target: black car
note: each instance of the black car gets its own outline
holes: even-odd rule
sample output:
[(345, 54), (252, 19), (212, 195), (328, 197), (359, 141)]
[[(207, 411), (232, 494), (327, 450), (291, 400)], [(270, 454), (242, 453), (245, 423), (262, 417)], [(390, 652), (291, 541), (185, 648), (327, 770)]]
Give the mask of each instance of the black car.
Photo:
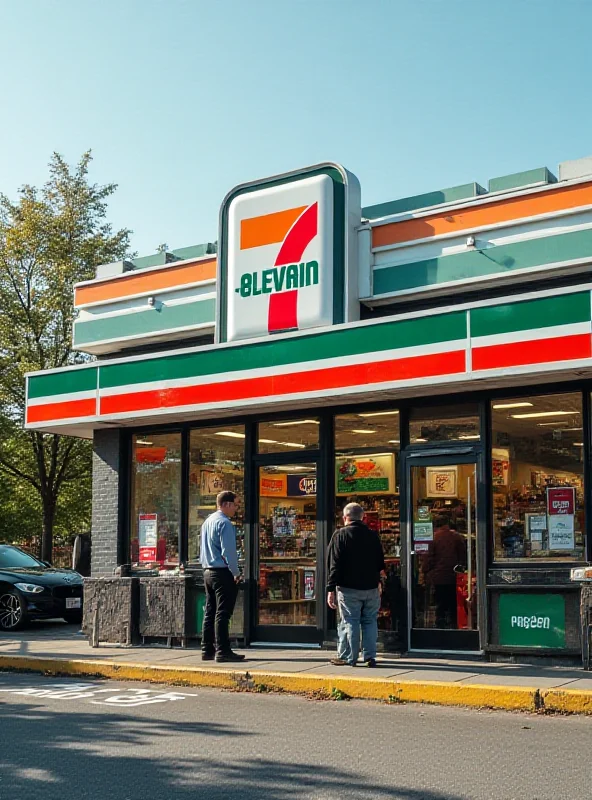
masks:
[(81, 623), (82, 617), (83, 577), (73, 570), (54, 568), (13, 546), (0, 545), (0, 631), (14, 631), (20, 629), (30, 620), (35, 619), (60, 617), (71, 623)]

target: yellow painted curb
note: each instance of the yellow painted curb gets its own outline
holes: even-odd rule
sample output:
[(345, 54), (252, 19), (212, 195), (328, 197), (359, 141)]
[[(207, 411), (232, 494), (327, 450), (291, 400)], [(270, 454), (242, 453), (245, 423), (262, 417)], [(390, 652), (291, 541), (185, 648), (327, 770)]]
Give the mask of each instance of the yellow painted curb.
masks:
[(555, 712), (581, 714), (592, 714), (592, 692), (564, 689), (547, 689), (541, 691), (541, 700), (545, 710)]
[[(340, 694), (353, 698), (400, 702), (429, 703), (439, 705), (481, 707), (515, 710), (537, 711), (540, 707), (540, 691), (533, 687), (511, 687), (429, 681), (423, 682), (361, 677), (342, 677), (310, 673), (300, 674), (243, 670), (237, 671), (178, 666), (174, 667), (99, 660), (63, 659), (6, 655), (0, 657), (0, 669), (39, 672), (47, 674), (106, 678), (118, 680), (143, 681), (176, 685), (239, 689), (258, 691), (280, 691), (299, 694), (320, 692), (327, 696)], [(592, 692), (586, 700), (592, 707)], [(572, 692), (572, 696), (586, 694)], [(572, 701), (573, 711), (576, 704)]]

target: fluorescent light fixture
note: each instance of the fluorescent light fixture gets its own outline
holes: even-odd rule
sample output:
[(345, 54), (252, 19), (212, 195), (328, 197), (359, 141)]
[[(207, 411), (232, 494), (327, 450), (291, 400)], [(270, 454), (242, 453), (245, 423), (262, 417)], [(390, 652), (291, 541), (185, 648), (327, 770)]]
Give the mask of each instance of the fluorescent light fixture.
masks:
[(425, 438), (415, 438), (410, 441), (413, 443), (419, 442), (421, 443), (429, 441)]
[(400, 413), (399, 410), (394, 410), (392, 411), (373, 412), (367, 413), (359, 413), (358, 416), (361, 417), (375, 417), (382, 416), (397, 415)]
[(306, 419), (302, 420), (298, 420), (285, 422), (276, 423), (272, 423), (274, 427), (282, 427), (298, 425), (311, 424), (319, 425), (321, 423), (317, 420)]
[(136, 442), (137, 445), (144, 445), (149, 446), (153, 445), (153, 442), (145, 440), (137, 439)]
[(388, 443), (396, 444), (400, 444), (400, 440), (389, 440)]
[(583, 430), (583, 427), (567, 427), (569, 428), (564, 428), (565, 431), (579, 431)]
[(560, 420), (553, 422), (541, 423), (537, 423), (538, 428), (539, 427), (547, 427), (547, 426), (556, 428), (559, 426), (569, 425), (569, 422), (566, 420)]
[(223, 436), (233, 438), (238, 438), (243, 439), (245, 438), (245, 434), (229, 431), (218, 431), (215, 435)]
[(305, 444), (289, 442), (279, 442), (280, 445), (293, 448), (298, 448), (305, 449), (306, 445)]
[(259, 444), (260, 443), (267, 444), (278, 443), (277, 440), (273, 440), (262, 438), (264, 439), (258, 439)]
[(515, 402), (494, 404), (492, 407), (494, 409), (505, 409), (525, 407), (532, 407), (534, 403), (523, 401), (525, 402)]
[(373, 434), (377, 433), (377, 431), (372, 429), (352, 429), (351, 432), (357, 434)]
[(470, 434), (472, 435), (466, 434), (468, 435), (459, 435), (459, 439), (462, 440), (473, 440), (480, 439), (480, 435), (478, 434)]
[(583, 447), (584, 446), (583, 442), (575, 442), (574, 441), (573, 446), (579, 447)]
[(539, 418), (557, 416), (562, 416), (579, 414), (579, 411), (549, 411), (547, 412), (533, 412), (517, 414), (512, 414), (511, 417), (518, 419)]

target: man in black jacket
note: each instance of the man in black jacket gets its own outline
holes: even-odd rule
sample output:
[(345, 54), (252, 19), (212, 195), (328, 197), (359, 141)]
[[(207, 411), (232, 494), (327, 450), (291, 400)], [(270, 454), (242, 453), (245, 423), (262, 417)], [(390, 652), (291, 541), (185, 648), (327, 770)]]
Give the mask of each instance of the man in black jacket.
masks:
[(370, 530), (363, 522), (364, 510), (358, 503), (350, 503), (342, 510), (345, 526), (334, 533), (329, 546), (328, 561), (327, 602), (332, 609), (339, 608), (340, 621), (338, 627), (339, 641), (337, 658), (331, 660), (332, 664), (356, 666), (360, 648), (360, 626), (362, 633), (363, 659), (368, 667), (376, 667), (376, 650), (378, 633), (377, 618), (380, 605), (380, 576), (385, 570), (385, 565), (383, 549), (377, 532)]

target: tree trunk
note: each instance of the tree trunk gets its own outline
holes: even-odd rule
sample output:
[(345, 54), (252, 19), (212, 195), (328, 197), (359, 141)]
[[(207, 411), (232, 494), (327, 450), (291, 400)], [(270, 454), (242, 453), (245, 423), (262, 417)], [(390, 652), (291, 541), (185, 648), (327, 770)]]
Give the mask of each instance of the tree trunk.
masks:
[(55, 503), (43, 497), (43, 525), (41, 549), (41, 560), (52, 563), (53, 539), (53, 532), (55, 512)]

